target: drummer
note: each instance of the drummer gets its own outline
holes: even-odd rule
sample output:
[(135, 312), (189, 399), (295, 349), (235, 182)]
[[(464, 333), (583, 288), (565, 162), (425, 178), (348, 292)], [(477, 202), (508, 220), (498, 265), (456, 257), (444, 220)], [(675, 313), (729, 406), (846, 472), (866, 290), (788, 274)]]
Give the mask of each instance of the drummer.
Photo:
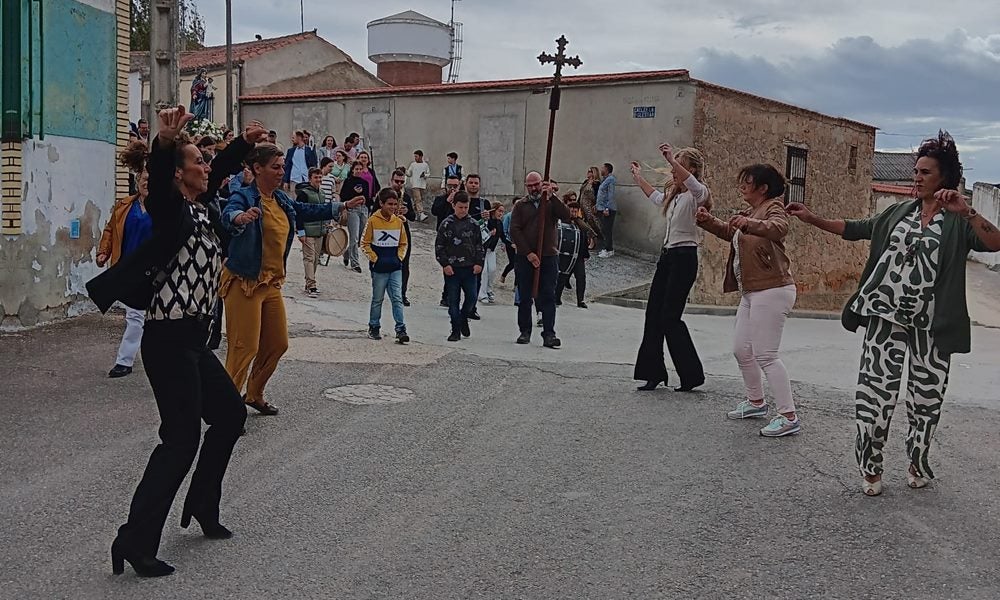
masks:
[(582, 208), (579, 202), (566, 199), (567, 194), (564, 198), (573, 218), (564, 224), (578, 231), (576, 238), (576, 247), (568, 250), (570, 252), (575, 252), (575, 260), (565, 261), (572, 264), (563, 265), (563, 258), (567, 249), (565, 236), (560, 239), (560, 275), (556, 290), (556, 305), (561, 305), (562, 292), (569, 285), (570, 277), (575, 277), (577, 304), (578, 308), (586, 309), (588, 306), (585, 301), (586, 279), (586, 262), (590, 257), (589, 250), (595, 247), (598, 235), (587, 223), (583, 216)]

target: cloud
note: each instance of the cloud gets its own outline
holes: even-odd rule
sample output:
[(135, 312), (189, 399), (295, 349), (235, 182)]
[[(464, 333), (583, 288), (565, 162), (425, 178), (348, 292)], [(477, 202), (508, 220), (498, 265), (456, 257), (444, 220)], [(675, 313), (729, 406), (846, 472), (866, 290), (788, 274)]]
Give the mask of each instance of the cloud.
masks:
[[(941, 127), (951, 130), (960, 143), (968, 144), (963, 160), (975, 166), (975, 174), (1000, 182), (1000, 146), (993, 107), (1000, 92), (1000, 3), (993, 0), (961, 0), (942, 2), (827, 0), (819, 3), (796, 0), (715, 0), (697, 5), (659, 0), (634, 0), (626, 5), (608, 5), (605, 0), (576, 0), (571, 3), (528, 0), (464, 0), (456, 4), (456, 17), (465, 27), (464, 56), (460, 72), (464, 81), (549, 75), (535, 58), (541, 51), (552, 51), (555, 38), (564, 33), (571, 41), (568, 53), (579, 54), (585, 63), (578, 73), (687, 68), (697, 77), (825, 112), (879, 125), (879, 145), (912, 146)], [(410, 9), (447, 23), (450, 4), (443, 0), (382, 0), (352, 5), (350, 10), (334, 9), (326, 0), (305, 0), (305, 29), (317, 28), (320, 35), (340, 47), (366, 68), (376, 70), (367, 59), (366, 22)], [(234, 40), (252, 40), (254, 35), (275, 36), (300, 31), (298, 1), (242, 0), (234, 5)], [(207, 25), (206, 42), (224, 43), (224, 2), (196, 0)]]
[(940, 39), (911, 39), (895, 46), (884, 46), (867, 36), (842, 38), (818, 54), (777, 60), (705, 48), (700, 49), (691, 72), (695, 77), (767, 96), (826, 113), (868, 122), (882, 128), (878, 139), (892, 138), (887, 143), (892, 146), (917, 145), (921, 139), (934, 134), (939, 128), (951, 130), (970, 166), (970, 176), (1000, 180), (1000, 126), (996, 106), (1000, 91), (1000, 35), (973, 36), (962, 30), (956, 30)]

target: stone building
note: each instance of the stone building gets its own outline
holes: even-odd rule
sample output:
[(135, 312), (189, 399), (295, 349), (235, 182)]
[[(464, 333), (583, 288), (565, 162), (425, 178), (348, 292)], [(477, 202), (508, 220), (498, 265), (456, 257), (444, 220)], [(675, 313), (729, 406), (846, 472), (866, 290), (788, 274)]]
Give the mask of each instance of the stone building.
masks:
[(2, 111), (2, 214), (0, 218), (0, 327), (22, 327), (73, 314), (87, 303), (84, 283), (96, 274), (96, 246), (115, 199), (127, 192), (127, 172), (116, 166), (116, 151), (128, 142), (127, 86), (130, 12), (129, 0), (45, 0), (44, 10), (29, 10), (29, 2), (3, 2), (0, 65), (3, 83), (0, 92)]
[[(347, 89), (380, 87), (386, 84), (359, 65), (347, 54), (318, 35), (315, 30), (273, 38), (260, 38), (253, 41), (232, 44), (234, 99), (242, 94)], [(179, 66), (180, 77), (178, 98), (187, 105), (190, 101), (190, 89), (192, 82), (200, 70), (205, 69), (215, 89), (212, 105), (212, 121), (224, 124), (226, 116), (225, 96), (226, 90), (226, 47), (222, 45), (182, 53)], [(148, 113), (149, 93), (149, 52), (132, 52), (129, 79), (129, 117), (133, 123), (141, 117), (150, 118)]]
[[(616, 229), (616, 244), (643, 254), (658, 254), (666, 221), (633, 184), (627, 169), (634, 159), (652, 169), (665, 166), (656, 148), (661, 141), (703, 149), (708, 161), (707, 183), (712, 187), (717, 214), (730, 215), (741, 206), (734, 179), (740, 167), (753, 162), (770, 162), (791, 177), (793, 197), (801, 198), (821, 214), (863, 218), (871, 213), (871, 190), (875, 127), (830, 116), (694, 79), (684, 70), (565, 77), (561, 109), (558, 115), (551, 175), (567, 189), (578, 189), (589, 166), (609, 162), (617, 168), (620, 213)], [(435, 176), (439, 176), (447, 151), (457, 151), (466, 173), (480, 172), (486, 196), (508, 200), (522, 193), (525, 172), (543, 167), (548, 119), (549, 78), (526, 79), (298, 93), (246, 94), (239, 99), (242, 118), (259, 119), (283, 135), (302, 127), (322, 135), (361, 131), (381, 179), (395, 165), (409, 165), (413, 149), (423, 149)], [(867, 250), (863, 244), (850, 244), (795, 222), (787, 243), (800, 289), (799, 309), (837, 309), (856, 286)], [(701, 270), (691, 301), (712, 304), (734, 304), (738, 298), (721, 292), (727, 245), (714, 238), (705, 238)]]

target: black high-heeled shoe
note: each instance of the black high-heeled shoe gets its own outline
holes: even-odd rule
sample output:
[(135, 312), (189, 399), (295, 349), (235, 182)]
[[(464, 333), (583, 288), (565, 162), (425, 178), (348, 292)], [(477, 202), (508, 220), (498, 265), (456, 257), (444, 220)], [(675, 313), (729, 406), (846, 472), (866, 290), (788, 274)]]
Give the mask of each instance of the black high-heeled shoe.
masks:
[(666, 380), (661, 380), (648, 380), (646, 384), (642, 386), (637, 387), (637, 391), (650, 391), (656, 389), (661, 382), (666, 386)]
[(704, 379), (703, 381), (692, 384), (682, 384), (681, 386), (674, 388), (674, 391), (681, 392), (690, 392), (704, 384), (705, 383)]
[(170, 575), (175, 571), (174, 567), (152, 556), (144, 556), (126, 547), (117, 537), (111, 546), (112, 571), (116, 576), (124, 573), (124, 562), (128, 562), (139, 577), (158, 577)]
[(204, 520), (186, 508), (182, 514), (180, 526), (186, 529), (190, 525), (190, 521), (192, 517), (199, 523), (205, 537), (211, 539), (230, 539), (233, 535), (232, 531), (222, 525), (218, 521), (210, 522)]

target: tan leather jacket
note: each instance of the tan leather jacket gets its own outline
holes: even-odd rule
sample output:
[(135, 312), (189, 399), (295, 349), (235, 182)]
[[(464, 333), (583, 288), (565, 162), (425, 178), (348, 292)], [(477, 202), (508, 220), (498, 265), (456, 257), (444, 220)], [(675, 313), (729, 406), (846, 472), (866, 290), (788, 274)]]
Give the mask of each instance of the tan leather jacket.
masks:
[[(790, 270), (790, 262), (786, 254), (783, 242), (789, 227), (788, 217), (781, 200), (773, 199), (762, 204), (755, 209), (749, 207), (737, 214), (748, 217), (748, 224), (739, 238), (740, 264), (744, 293), (786, 286), (794, 283)], [(713, 216), (711, 220), (699, 224), (703, 229), (731, 243), (737, 230), (725, 222)], [(731, 246), (726, 268), (723, 292), (733, 292), (739, 289), (734, 269), (735, 250)]]
[(98, 254), (104, 254), (108, 256), (108, 267), (116, 264), (121, 257), (125, 221), (133, 203), (138, 196), (132, 195), (121, 199), (114, 205), (111, 215), (104, 229), (98, 248)]

